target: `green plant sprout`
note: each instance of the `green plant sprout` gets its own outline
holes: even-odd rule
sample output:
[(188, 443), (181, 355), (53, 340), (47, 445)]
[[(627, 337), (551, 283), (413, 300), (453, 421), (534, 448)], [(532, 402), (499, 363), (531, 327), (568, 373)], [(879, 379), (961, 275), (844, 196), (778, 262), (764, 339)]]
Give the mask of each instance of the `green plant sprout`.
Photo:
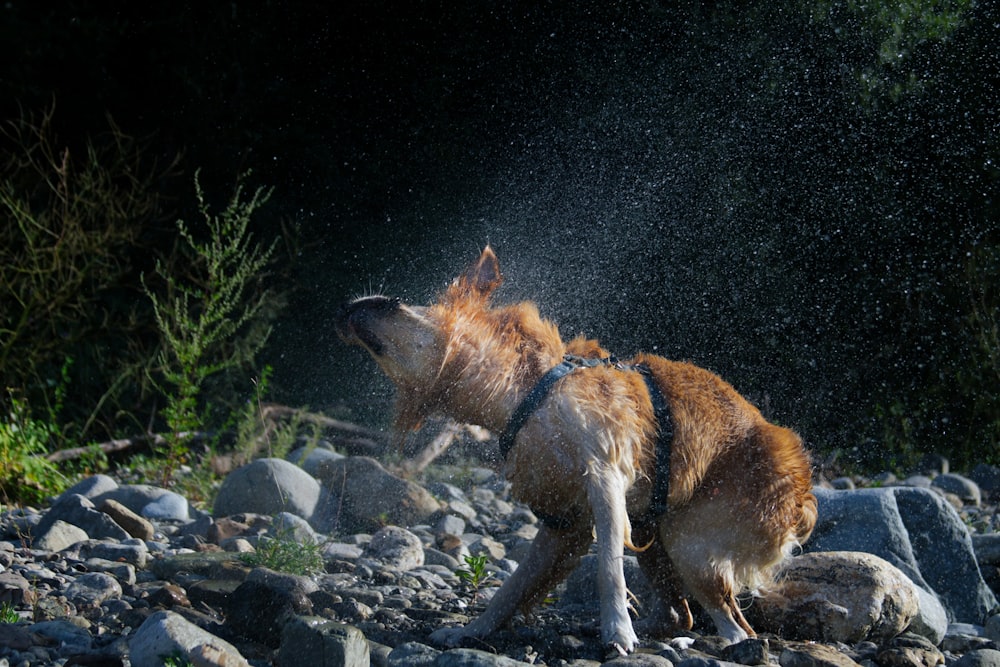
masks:
[(455, 571), (457, 576), (472, 588), (475, 597), (478, 593), (482, 585), (492, 578), (492, 574), (486, 569), (487, 559), (486, 554), (480, 555), (465, 555), (464, 560), (468, 569), (461, 568)]
[(9, 602), (0, 603), (0, 624), (11, 624), (16, 623), (21, 619), (14, 606), (14, 605)]

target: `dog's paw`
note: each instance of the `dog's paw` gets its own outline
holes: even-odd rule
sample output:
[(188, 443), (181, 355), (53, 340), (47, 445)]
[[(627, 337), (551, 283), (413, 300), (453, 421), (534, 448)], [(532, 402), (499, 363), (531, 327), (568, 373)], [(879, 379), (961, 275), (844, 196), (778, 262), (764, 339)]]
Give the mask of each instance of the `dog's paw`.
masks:
[(613, 649), (623, 656), (628, 654), (634, 651), (638, 643), (638, 638), (631, 625), (632, 624), (612, 629), (610, 632), (604, 633), (602, 638), (605, 644)]
[(469, 635), (465, 627), (445, 627), (434, 631), (429, 636), (429, 640), (434, 644), (449, 648), (459, 647), (465, 638)]
[(682, 651), (691, 648), (695, 641), (695, 638), (689, 637), (675, 637), (669, 641), (669, 645), (674, 648)]

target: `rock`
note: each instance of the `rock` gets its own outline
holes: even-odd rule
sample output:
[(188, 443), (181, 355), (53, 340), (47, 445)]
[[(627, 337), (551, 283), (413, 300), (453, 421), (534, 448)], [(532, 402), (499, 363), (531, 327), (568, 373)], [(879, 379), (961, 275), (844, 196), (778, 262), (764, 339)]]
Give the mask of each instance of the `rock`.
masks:
[(56, 521), (63, 521), (78, 527), (85, 531), (89, 537), (96, 539), (103, 539), (120, 540), (129, 538), (129, 534), (107, 515), (97, 510), (91, 500), (79, 494), (63, 494), (43, 516), (34, 530), (35, 535), (45, 535)]
[(504, 656), (473, 649), (460, 648), (447, 651), (438, 656), (433, 667), (524, 667), (530, 664)]
[[(654, 654), (638, 653), (634, 653), (626, 656), (621, 656), (605, 662), (601, 664), (601, 667), (672, 667), (673, 663), (667, 658)], [(724, 665), (730, 665), (736, 667), (736, 663), (717, 660), (705, 660), (705, 667), (721, 667)], [(681, 662), (688, 667), (695, 667), (699, 659), (697, 658), (686, 659)]]
[(776, 574), (777, 584), (756, 601), (753, 611), (754, 625), (763, 630), (794, 639), (830, 642), (856, 643), (863, 640), (882, 641), (897, 635), (909, 626), (918, 611), (918, 598), (915, 585), (895, 567), (877, 556), (859, 552), (823, 552), (807, 554), (787, 560)]
[(61, 494), (61, 498), (76, 494), (80, 495), (92, 500), (100, 495), (118, 488), (119, 484), (115, 479), (107, 475), (101, 474), (97, 474), (83, 479), (72, 486)]
[(18, 573), (8, 570), (0, 572), (0, 603), (8, 603), (14, 605), (33, 605), (38, 598), (37, 590), (28, 579)]
[(123, 591), (121, 585), (113, 576), (103, 573), (86, 573), (74, 579), (67, 587), (65, 593), (66, 598), (71, 601), (78, 607), (98, 607), (103, 602), (110, 599), (121, 597)]
[(937, 475), (931, 482), (931, 486), (955, 495), (966, 505), (981, 506), (981, 493), (977, 484), (971, 480), (963, 476), (953, 473)]
[(909, 631), (924, 637), (935, 645), (940, 644), (948, 628), (948, 616), (947, 612), (936, 595), (919, 586), (914, 586), (918, 596), (918, 614), (911, 622)]
[(429, 646), (415, 642), (407, 642), (394, 647), (388, 656), (388, 667), (432, 667), (441, 652)]
[(368, 667), (370, 663), (369, 645), (363, 634), (356, 627), (315, 616), (301, 616), (293, 619), (284, 626), (276, 664), (280, 667), (298, 667), (304, 665), (319, 667)]
[(95, 496), (94, 503), (99, 506), (107, 500), (114, 500), (143, 517), (151, 519), (186, 521), (190, 519), (189, 506), (186, 499), (179, 494), (164, 488), (146, 484), (127, 484)]
[(968, 477), (978, 485), (982, 493), (988, 496), (992, 496), (1000, 490), (1000, 467), (987, 464), (981, 463), (976, 465), (970, 473)]
[(33, 543), (33, 548), (46, 551), (59, 552), (81, 542), (89, 539), (89, 535), (83, 529), (62, 520), (56, 520), (49, 525), (47, 529), (36, 538)]
[(230, 595), (228, 622), (234, 631), (275, 649), (281, 644), (283, 627), (292, 618), (298, 615), (309, 615), (313, 611), (309, 595), (319, 588), (310, 578), (276, 572), (263, 568), (254, 568), (241, 585)]
[[(229, 667), (248, 667), (249, 665), (236, 648), (224, 640), (200, 628), (173, 611), (159, 611), (148, 617), (136, 631), (129, 642), (129, 659), (132, 667), (162, 667), (165, 657), (176, 656), (195, 664), (195, 660), (201, 660), (200, 664), (211, 664)], [(214, 662), (205, 662), (206, 654), (213, 656)]]
[(149, 560), (149, 549), (143, 541), (133, 538), (129, 538), (120, 542), (114, 542), (90, 540), (79, 544), (79, 556), (84, 559), (97, 558), (110, 561), (117, 561), (131, 564), (138, 568), (144, 568)]
[(989, 648), (985, 648), (972, 651), (964, 655), (953, 663), (953, 667), (1000, 667), (1000, 651)]
[(173, 521), (187, 521), (190, 517), (190, 509), (187, 500), (182, 496), (173, 492), (167, 491), (141, 508), (140, 513), (144, 518)]
[(980, 567), (1000, 565), (1000, 533), (989, 533), (972, 535), (972, 545), (977, 562)]
[(821, 644), (809, 644), (791, 643), (780, 654), (779, 661), (780, 667), (860, 667), (858, 663), (846, 655), (829, 646)]
[(958, 623), (949, 624), (946, 636), (940, 645), (941, 650), (955, 654), (962, 654), (982, 648), (995, 648), (987, 636), (984, 627), (972, 624)]
[(289, 512), (281, 512), (276, 517), (271, 531), (276, 538), (301, 543), (319, 544), (321, 539), (305, 519)]
[(60, 645), (78, 652), (86, 652), (92, 648), (93, 640), (88, 630), (66, 619), (59, 619), (35, 623), (31, 627), (31, 631), (48, 638)]
[(325, 463), (338, 460), (345, 458), (344, 455), (323, 446), (308, 446), (296, 448), (287, 454), (286, 460), (300, 467), (312, 476), (317, 477), (321, 466)]
[(356, 545), (339, 542), (326, 542), (321, 547), (324, 560), (355, 560), (363, 555), (364, 549)]
[(814, 490), (819, 506), (819, 520), (811, 538), (804, 547), (805, 552), (836, 551), (860, 551), (877, 555), (898, 568), (915, 583), (938, 597), (951, 619), (979, 623), (998, 602), (984, 582), (977, 565), (968, 531), (955, 510), (935, 492), (913, 487), (894, 487), (851, 491), (831, 491), (820, 487)]
[(402, 528), (394, 526), (386, 526), (375, 533), (364, 551), (364, 555), (403, 572), (422, 566), (424, 562), (424, 549), (421, 541), (416, 535)]
[(153, 524), (143, 517), (137, 514), (121, 503), (111, 498), (106, 498), (98, 508), (109, 516), (131, 536), (143, 540), (151, 540), (155, 532)]
[(876, 663), (881, 667), (933, 667), (945, 662), (944, 656), (933, 643), (924, 637), (910, 633), (904, 633), (892, 639), (881, 647), (875, 658)]
[(29, 649), (37, 643), (38, 635), (28, 630), (27, 628), (4, 623), (0, 625), (0, 647), (21, 651)]
[(906, 528), (913, 551), (923, 577), (950, 615), (949, 620), (979, 624), (983, 623), (986, 617), (998, 604), (997, 599), (984, 581), (975, 558), (968, 529), (956, 510), (935, 493), (920, 489), (896, 488), (894, 492), (901, 517)]
[(136, 580), (136, 568), (132, 563), (112, 561), (99, 558), (89, 558), (84, 561), (88, 569), (93, 572), (103, 572), (115, 577), (123, 586), (131, 586), (135, 584)]
[(421, 486), (390, 474), (374, 459), (367, 457), (349, 457), (339, 460), (323, 462), (319, 467), (318, 478), (330, 492), (333, 505), (325, 513), (328, 524), (339, 517), (339, 525), (316, 526), (322, 532), (372, 532), (378, 529), (380, 523), (405, 527), (428, 522), (433, 514), (440, 509), (440, 504)]
[(270, 515), (288, 511), (309, 521), (315, 512), (320, 498), (320, 485), (318, 481), (300, 468), (282, 459), (267, 458), (256, 460), (230, 473), (225, 479), (219, 491), (213, 509), (214, 516), (219, 517), (249, 512)]
[(439, 537), (448, 535), (455, 536), (460, 536), (465, 532), (466, 526), (466, 521), (462, 518), (453, 514), (447, 514), (440, 517), (434, 525), (433, 530), (435, 536)]
[(768, 665), (770, 661), (769, 644), (768, 639), (754, 638), (750, 638), (734, 644), (725, 646), (722, 650), (722, 656), (726, 659), (732, 662), (743, 665)]

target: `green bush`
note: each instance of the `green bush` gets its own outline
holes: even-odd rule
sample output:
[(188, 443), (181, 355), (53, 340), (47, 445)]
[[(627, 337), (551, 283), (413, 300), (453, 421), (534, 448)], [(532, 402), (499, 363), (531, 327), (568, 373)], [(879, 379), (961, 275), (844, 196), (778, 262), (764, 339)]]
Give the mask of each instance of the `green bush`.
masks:
[[(134, 309), (135, 258), (148, 253), (142, 234), (148, 235), (162, 211), (156, 189), (173, 168), (160, 169), (145, 157), (145, 145), (121, 131), (110, 119), (108, 132), (75, 146), (62, 142), (55, 133), (54, 106), (43, 113), (9, 120), (0, 127), (0, 252), (0, 375), (7, 386), (16, 387), (33, 408), (49, 412), (48, 401), (66, 357), (76, 358), (73, 390), (82, 400), (74, 400), (62, 419), (79, 422), (78, 432), (87, 431), (103, 408), (111, 415), (118, 413), (118, 392), (141, 392), (144, 383), (143, 367), (153, 353), (146, 340), (151, 330), (142, 314)], [(8, 397), (0, 396), (1, 409)]]
[(158, 358), (158, 384), (168, 400), (163, 413), (169, 427), (171, 444), (165, 476), (187, 456), (187, 441), (194, 432), (204, 427), (209, 406), (203, 405), (202, 396), (206, 381), (211, 377), (229, 370), (248, 366), (267, 341), (272, 329), (264, 316), (275, 297), (270, 290), (259, 288), (264, 271), (273, 257), (276, 241), (265, 247), (255, 242), (249, 228), (250, 219), (269, 199), (271, 191), (258, 188), (247, 198), (240, 183), (222, 213), (212, 214), (195, 173), (195, 191), (207, 238), (202, 241), (183, 220), (177, 220), (177, 228), (184, 243), (183, 254), (188, 258), (189, 268), (183, 280), (163, 262), (157, 262), (156, 271), (163, 289), (162, 294), (154, 290), (143, 277), (143, 286), (151, 302), (161, 338), (161, 348)]
[(51, 423), (33, 419), (25, 402), (17, 397), (13, 390), (8, 390), (9, 412), (0, 421), (0, 492), (5, 502), (19, 502), (39, 503), (48, 497), (59, 493), (65, 489), (67, 480), (55, 463), (48, 461), (45, 457), (52, 443), (59, 440), (59, 428)]

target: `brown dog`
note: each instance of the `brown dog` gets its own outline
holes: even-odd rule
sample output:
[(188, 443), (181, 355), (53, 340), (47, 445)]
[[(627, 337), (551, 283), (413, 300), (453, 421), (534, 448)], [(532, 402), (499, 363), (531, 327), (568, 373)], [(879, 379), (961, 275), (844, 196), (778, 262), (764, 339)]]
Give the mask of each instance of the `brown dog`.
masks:
[[(626, 364), (596, 360), (608, 356), (595, 342), (578, 338), (565, 344), (554, 325), (542, 319), (531, 302), (493, 308), (488, 301), (502, 280), (497, 259), (488, 246), (475, 264), (453, 282), (438, 303), (425, 307), (408, 306), (384, 296), (362, 297), (343, 307), (336, 329), (347, 342), (363, 346), (398, 387), (397, 427), (414, 429), (424, 417), (436, 412), (507, 435), (510, 447), (502, 466), (515, 498), (529, 505), (543, 521), (529, 554), (493, 598), (485, 612), (467, 627), (439, 629), (431, 638), (452, 646), (466, 636), (484, 638), (520, 610), (527, 611), (566, 575), (588, 550), (596, 532), (602, 640), (623, 652), (634, 650), (637, 640), (629, 614), (622, 559), (625, 546), (638, 551), (639, 562), (661, 598), (649, 630), (663, 633), (669, 624), (690, 628), (692, 619), (684, 596), (690, 594), (705, 608), (722, 636), (734, 642), (755, 634), (740, 611), (735, 595), (766, 582), (771, 569), (811, 533), (816, 517), (809, 459), (796, 433), (770, 423), (728, 384), (705, 369), (643, 354)], [(547, 375), (569, 353), (583, 358), (560, 379)], [(666, 511), (652, 513), (657, 488), (670, 490), (661, 500)], [(544, 376), (550, 391), (524, 401)], [(674, 437), (658, 438), (658, 433), (670, 429)]]

